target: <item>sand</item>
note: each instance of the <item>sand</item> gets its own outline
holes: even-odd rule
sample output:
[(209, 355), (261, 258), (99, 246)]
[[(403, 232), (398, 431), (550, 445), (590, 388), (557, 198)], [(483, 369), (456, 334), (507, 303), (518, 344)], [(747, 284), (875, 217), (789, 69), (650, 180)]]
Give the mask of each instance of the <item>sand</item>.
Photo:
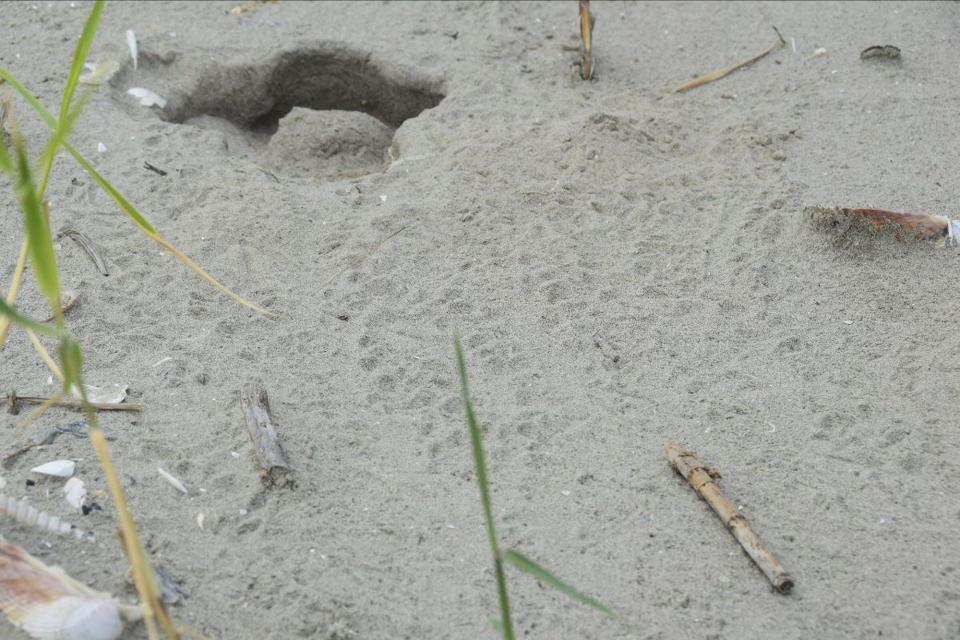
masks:
[[(124, 383), (143, 414), (100, 413), (145, 546), (190, 595), (171, 608), (176, 619), (211, 638), (486, 638), (499, 608), (455, 367), (452, 333), (462, 337), (474, 403), (484, 430), (499, 538), (620, 613), (608, 619), (511, 569), (507, 574), (518, 633), (531, 638), (950, 638), (960, 637), (960, 432), (957, 427), (960, 355), (956, 291), (957, 249), (825, 229), (803, 215), (804, 202), (864, 206), (956, 216), (959, 15), (953, 4), (674, 4), (595, 3), (597, 80), (583, 83), (571, 73), (578, 33), (576, 3), (275, 3), (233, 15), (227, 3), (109, 3), (89, 58), (120, 61), (121, 71), (94, 95), (70, 140), (173, 243), (231, 289), (282, 317), (254, 314), (205, 283), (133, 227), (69, 156), (57, 159), (48, 191), (54, 230), (71, 224), (103, 248), (111, 275), (104, 277), (71, 239), (56, 241), (63, 288), (83, 294), (67, 325), (83, 346), (89, 384)], [(70, 457), (102, 511), (70, 517), (93, 537), (74, 543), (5, 520), (2, 535), (95, 588), (135, 602), (115, 530), (116, 514), (89, 442), (67, 435), (4, 466), (7, 493), (68, 517), (58, 480), (26, 486), (31, 466)], [(54, 110), (90, 3), (4, 3), (0, 61)], [(720, 484), (797, 581), (792, 595), (777, 595), (713, 514), (667, 463), (662, 448), (672, 441), (693, 449), (724, 474)], [(293, 489), (263, 488), (239, 405), (239, 388), (251, 379), (267, 387), (276, 428), (296, 474)], [(0, 390), (41, 396), (56, 389), (22, 331), (12, 332), (0, 360)], [(0, 279), (9, 283), (22, 235), (11, 190), (1, 190)], [(776, 41), (775, 24), (788, 43), (749, 68), (686, 93), (666, 95), (669, 88), (763, 51)], [(51, 410), (24, 431), (5, 413), (4, 454), (20, 449), (32, 432), (80, 418), (73, 410)], [(16, 114), (35, 153), (46, 138), (42, 123), (18, 102)], [(17, 304), (38, 318), (47, 314), (29, 273)], [(125, 91), (146, 87), (168, 99), (166, 109), (140, 107)], [(900, 46), (903, 58), (860, 60), (859, 51), (876, 43)], [(139, 36), (139, 65), (134, 70), (124, 40), (128, 28)], [(158, 478), (158, 465), (183, 480), (185, 496)], [(146, 638), (142, 625), (132, 625), (124, 638)], [(3, 638), (26, 638), (7, 625)]]

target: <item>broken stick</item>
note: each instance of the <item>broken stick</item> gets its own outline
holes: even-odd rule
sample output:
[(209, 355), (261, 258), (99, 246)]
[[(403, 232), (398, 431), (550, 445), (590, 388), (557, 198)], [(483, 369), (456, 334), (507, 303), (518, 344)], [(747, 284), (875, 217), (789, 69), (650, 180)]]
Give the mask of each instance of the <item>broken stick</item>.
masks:
[(592, 77), (594, 69), (594, 61), (592, 57), (592, 32), (594, 27), (595, 19), (593, 15), (590, 11), (590, 4), (589, 0), (579, 0), (580, 32), (581, 37), (580, 58), (579, 62), (581, 79), (589, 81)]
[(713, 469), (701, 465), (695, 452), (685, 450), (674, 444), (669, 444), (664, 450), (673, 469), (685, 478), (697, 492), (713, 509), (745, 550), (767, 577), (778, 593), (789, 593), (795, 583), (774, 557), (763, 545), (758, 536), (735, 507), (722, 493), (713, 480), (721, 475)]
[(242, 388), (240, 398), (248, 432), (255, 449), (257, 457), (263, 470), (261, 477), (262, 482), (269, 487), (293, 486), (292, 471), (279, 444), (276, 432), (270, 418), (267, 392), (261, 385), (249, 381)]
[[(64, 398), (51, 401), (52, 398), (40, 396), (23, 396), (17, 395), (15, 391), (11, 391), (7, 396), (7, 412), (14, 415), (19, 412), (18, 403), (39, 404), (49, 403), (53, 406), (73, 408), (83, 408), (81, 401), (71, 398)], [(101, 402), (89, 402), (90, 407), (100, 410), (129, 411), (142, 411), (143, 407), (143, 403), (123, 403)]]

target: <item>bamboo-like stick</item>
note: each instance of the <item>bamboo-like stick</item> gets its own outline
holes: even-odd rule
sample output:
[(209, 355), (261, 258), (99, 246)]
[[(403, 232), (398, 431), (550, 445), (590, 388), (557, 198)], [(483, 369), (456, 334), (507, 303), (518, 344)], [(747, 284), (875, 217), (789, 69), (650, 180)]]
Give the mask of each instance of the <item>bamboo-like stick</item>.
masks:
[(780, 564), (764, 546), (745, 518), (739, 513), (735, 507), (722, 493), (713, 480), (721, 475), (713, 469), (701, 465), (695, 452), (685, 450), (674, 444), (669, 444), (664, 450), (673, 469), (685, 478), (696, 491), (712, 508), (757, 565), (764, 573), (779, 593), (789, 593), (795, 583)]
[(580, 31), (581, 41), (580, 75), (583, 80), (591, 80), (593, 70), (592, 47), (592, 33), (595, 19), (590, 10), (590, 4), (589, 0), (579, 0)]
[[(58, 398), (56, 395), (50, 398), (39, 396), (18, 396), (15, 391), (11, 391), (7, 397), (7, 405), (9, 413), (16, 413), (18, 409), (16, 405), (19, 402), (34, 404), (42, 404), (50, 402), (50, 406), (58, 406), (74, 408), (82, 408), (82, 402), (71, 398)], [(101, 410), (132, 411), (142, 411), (143, 407), (143, 403), (89, 403), (91, 407)]]
[(267, 391), (261, 386), (253, 381), (243, 385), (240, 398), (248, 432), (263, 470), (261, 480), (266, 485), (272, 487), (293, 485), (292, 471), (279, 444), (276, 432), (270, 418)]

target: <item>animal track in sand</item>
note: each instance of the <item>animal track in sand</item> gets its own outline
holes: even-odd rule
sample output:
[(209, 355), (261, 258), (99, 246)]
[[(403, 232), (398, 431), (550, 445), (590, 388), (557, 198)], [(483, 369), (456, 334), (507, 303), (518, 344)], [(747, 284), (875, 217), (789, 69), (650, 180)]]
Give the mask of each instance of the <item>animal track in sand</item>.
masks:
[(270, 171), (289, 176), (319, 178), (355, 177), (384, 169), (390, 160), (389, 151), (395, 131), (403, 122), (440, 103), (445, 96), (440, 81), (427, 78), (363, 52), (334, 44), (321, 44), (314, 47), (283, 51), (265, 59), (246, 58), (243, 62), (225, 63), (226, 55), (179, 54), (155, 55), (143, 50), (140, 72), (124, 69), (137, 77), (120, 80), (154, 88), (168, 100), (160, 116), (165, 120), (221, 132), (227, 152), (249, 156)]

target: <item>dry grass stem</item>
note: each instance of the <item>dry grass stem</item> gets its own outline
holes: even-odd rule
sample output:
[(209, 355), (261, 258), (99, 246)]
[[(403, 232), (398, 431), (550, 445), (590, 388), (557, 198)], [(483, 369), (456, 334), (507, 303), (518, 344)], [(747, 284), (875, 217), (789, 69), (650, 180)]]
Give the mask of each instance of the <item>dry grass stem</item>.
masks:
[(747, 521), (723, 494), (714, 481), (721, 475), (713, 469), (701, 465), (695, 452), (685, 450), (674, 444), (670, 444), (664, 449), (673, 469), (685, 478), (694, 489), (713, 509), (745, 550), (767, 577), (779, 593), (788, 593), (794, 585), (793, 581), (780, 564), (764, 546)]
[[(65, 393), (61, 392), (51, 397), (35, 396), (21, 396), (12, 391), (8, 394), (8, 412), (13, 413), (17, 413), (17, 403), (22, 402), (32, 404), (42, 404), (48, 406), (57, 406), (73, 408), (83, 408), (82, 402), (71, 398), (64, 398)], [(129, 411), (142, 411), (143, 407), (143, 403), (89, 403), (90, 407), (100, 410)]]
[(695, 79), (671, 90), (667, 93), (678, 93), (719, 79), (739, 69), (750, 65), (768, 55), (777, 49), (786, 45), (785, 41), (777, 28), (773, 27), (779, 40), (767, 50), (753, 57), (725, 68), (713, 72)]
[(91, 259), (100, 273), (105, 276), (110, 275), (100, 250), (84, 233), (69, 227), (65, 227), (58, 232), (57, 238), (64, 236), (69, 237), (79, 245)]
[(593, 74), (594, 64), (592, 57), (592, 34), (595, 20), (590, 11), (590, 4), (589, 0), (579, 0), (580, 33), (581, 39), (579, 67), (582, 80), (590, 80)]

